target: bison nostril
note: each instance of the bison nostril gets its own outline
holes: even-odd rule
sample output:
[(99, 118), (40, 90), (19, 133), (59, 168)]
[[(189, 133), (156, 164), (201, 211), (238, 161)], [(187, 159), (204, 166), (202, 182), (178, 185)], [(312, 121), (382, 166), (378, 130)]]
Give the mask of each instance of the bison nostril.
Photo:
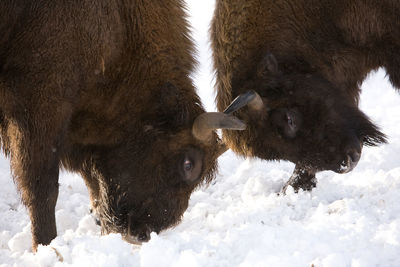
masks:
[(348, 149), (345, 158), (341, 163), (339, 169), (335, 170), (336, 172), (341, 173), (347, 173), (353, 170), (357, 164), (360, 159), (361, 155), (362, 154), (355, 149)]
[(349, 150), (347, 153), (348, 158), (350, 159), (352, 163), (357, 163), (359, 161), (361, 154), (355, 150)]
[(146, 231), (144, 231), (140, 233), (139, 234), (137, 237), (140, 242), (146, 242), (150, 240), (150, 233), (147, 229)]
[(132, 244), (140, 245), (141, 244), (144, 242), (148, 242), (150, 240), (150, 236), (151, 230), (146, 225), (145, 227), (138, 229), (132, 232), (129, 231), (126, 235), (123, 236), (123, 239), (128, 242)]

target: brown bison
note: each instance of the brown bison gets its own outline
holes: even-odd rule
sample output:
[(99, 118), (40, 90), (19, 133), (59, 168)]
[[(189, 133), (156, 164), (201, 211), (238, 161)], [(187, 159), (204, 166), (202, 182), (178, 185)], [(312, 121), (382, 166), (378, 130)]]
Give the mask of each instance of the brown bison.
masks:
[(217, 128), (244, 129), (244, 124), (234, 117), (220, 113), (205, 113), (189, 77), (195, 65), (193, 44), (190, 38), (182, 0), (145, 1), (123, 0), (87, 0), (76, 2), (52, 0), (1, 0), (0, 7), (0, 123), (2, 149), (10, 157), (13, 176), (31, 219), (34, 251), (38, 244), (49, 244), (56, 235), (55, 208), (58, 192), (59, 167), (81, 174), (88, 188), (93, 209), (99, 217), (102, 233), (119, 232), (129, 242), (147, 241), (151, 231), (158, 232), (177, 223), (187, 207), (190, 194), (199, 183), (212, 179), (216, 168), (216, 157), (225, 150), (213, 130)]
[[(275, 0), (217, 0), (211, 31), (214, 63), (216, 74), (217, 99), (218, 109), (222, 111), (235, 96), (250, 101), (251, 105), (239, 111), (237, 116), (249, 124), (245, 132), (223, 131), (223, 138), (230, 148), (240, 154), (270, 160), (288, 160), (297, 164), (293, 175), (286, 186), (290, 184), (297, 190), (301, 188), (309, 190), (316, 185), (315, 172), (323, 170), (330, 170), (340, 173), (350, 172), (359, 161), (363, 145), (374, 146), (385, 142), (385, 137), (358, 107), (360, 85), (370, 71), (385, 66), (391, 82), (395, 87), (400, 88), (400, 2), (388, 0), (340, 0), (336, 1), (324, 0)], [(233, 105), (226, 112), (231, 113), (239, 109), (241, 105)]]

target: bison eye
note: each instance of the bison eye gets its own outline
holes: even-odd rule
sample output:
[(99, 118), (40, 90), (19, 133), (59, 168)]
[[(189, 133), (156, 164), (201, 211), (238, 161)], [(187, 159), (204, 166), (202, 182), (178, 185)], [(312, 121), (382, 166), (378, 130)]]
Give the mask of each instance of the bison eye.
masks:
[(201, 151), (193, 148), (189, 148), (186, 152), (183, 153), (180, 163), (179, 171), (181, 176), (184, 181), (188, 183), (192, 183), (196, 181), (200, 178), (202, 170), (203, 154)]
[(188, 172), (192, 170), (193, 166), (193, 164), (190, 160), (186, 159), (185, 158), (183, 169), (184, 167), (185, 172)]
[(290, 138), (292, 138), (296, 136), (297, 131), (298, 131), (301, 124), (302, 120), (301, 114), (296, 110), (292, 109), (285, 111), (286, 115), (286, 121), (287, 119), (286, 125), (284, 128), (285, 135)]
[(293, 120), (291, 116), (287, 114), (287, 120), (289, 127), (295, 127), (294, 121)]
[(281, 134), (285, 137), (290, 138), (294, 138), (296, 135), (302, 123), (302, 116), (298, 109), (294, 108), (289, 109), (285, 108), (281, 108), (274, 111), (272, 115), (272, 119), (273, 123), (277, 126)]

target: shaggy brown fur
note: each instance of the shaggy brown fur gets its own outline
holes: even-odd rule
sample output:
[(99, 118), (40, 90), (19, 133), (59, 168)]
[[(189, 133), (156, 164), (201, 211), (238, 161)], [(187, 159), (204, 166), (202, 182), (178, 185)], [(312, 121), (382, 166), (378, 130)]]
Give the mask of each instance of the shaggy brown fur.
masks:
[(238, 133), (224, 130), (224, 140), (236, 153), (271, 160), (285, 159), (314, 170), (332, 170), (343, 173), (344, 162), (351, 162), (351, 167), (355, 166), (360, 156), (362, 144), (375, 145), (384, 142), (384, 137), (358, 108), (359, 86), (370, 71), (384, 66), (394, 87), (400, 88), (400, 22), (399, 18), (400, 2), (388, 0), (379, 1), (373, 0), (293, 0), (217, 0), (211, 31), (216, 81), (218, 110), (223, 110), (232, 99), (246, 90), (252, 89), (260, 94), (265, 104), (265, 110), (257, 113), (247, 109), (240, 111), (238, 116), (247, 121), (249, 125), (247, 131)]
[(79, 3), (55, 0), (1, 0), (0, 7), (0, 118), (2, 148), (10, 156), (13, 176), (31, 218), (34, 250), (38, 244), (48, 244), (56, 235), (55, 208), (58, 192), (58, 178), (60, 165), (82, 175), (89, 190), (92, 206), (100, 218), (103, 233), (120, 232), (130, 241), (147, 241), (151, 231), (159, 231), (177, 223), (187, 206), (190, 193), (201, 181), (209, 181), (214, 175), (219, 142), (215, 134), (209, 143), (200, 142), (192, 136), (193, 119), (204, 112), (189, 76), (194, 67), (193, 45), (190, 39), (182, 0), (145, 1), (123, 0), (84, 0)]

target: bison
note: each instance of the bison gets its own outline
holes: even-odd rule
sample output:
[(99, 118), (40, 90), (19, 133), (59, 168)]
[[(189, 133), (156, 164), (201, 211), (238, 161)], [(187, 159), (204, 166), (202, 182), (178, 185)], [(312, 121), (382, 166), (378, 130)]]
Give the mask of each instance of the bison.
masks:
[[(223, 139), (231, 149), (242, 155), (270, 160), (288, 160), (296, 164), (295, 171), (284, 189), (290, 184), (297, 192), (299, 188), (310, 190), (316, 186), (315, 172), (329, 169), (338, 173), (348, 173), (355, 167), (360, 158), (363, 145), (374, 146), (386, 142), (386, 137), (358, 107), (360, 85), (370, 71), (381, 67), (385, 67), (393, 86), (400, 89), (400, 23), (399, 17), (400, 2), (388, 0), (379, 1), (369, 0), (308, 1), (304, 0), (217, 0), (211, 28), (211, 35), (216, 82), (218, 109), (222, 111), (233, 98), (249, 101), (250, 105), (238, 111), (238, 116), (248, 124), (246, 131), (238, 132), (223, 129)], [(227, 113), (232, 113), (242, 106), (237, 104), (230, 107)]]
[(195, 65), (193, 44), (190, 38), (183, 0), (144, 1), (124, 0), (84, 0), (78, 2), (51, 0), (1, 0), (0, 7), (0, 133), (3, 152), (10, 157), (13, 177), (30, 217), (34, 251), (38, 244), (49, 244), (56, 235), (55, 207), (58, 194), (59, 167), (81, 174), (88, 188), (92, 208), (98, 216), (103, 234), (114, 232), (121, 233), (125, 240), (133, 243), (149, 240), (151, 231), (158, 232), (176, 224), (187, 207), (191, 192), (203, 181), (210, 181), (216, 172), (216, 157), (226, 149), (213, 130), (218, 128), (243, 129), (245, 125), (233, 116), (220, 113), (205, 113), (190, 77)]

